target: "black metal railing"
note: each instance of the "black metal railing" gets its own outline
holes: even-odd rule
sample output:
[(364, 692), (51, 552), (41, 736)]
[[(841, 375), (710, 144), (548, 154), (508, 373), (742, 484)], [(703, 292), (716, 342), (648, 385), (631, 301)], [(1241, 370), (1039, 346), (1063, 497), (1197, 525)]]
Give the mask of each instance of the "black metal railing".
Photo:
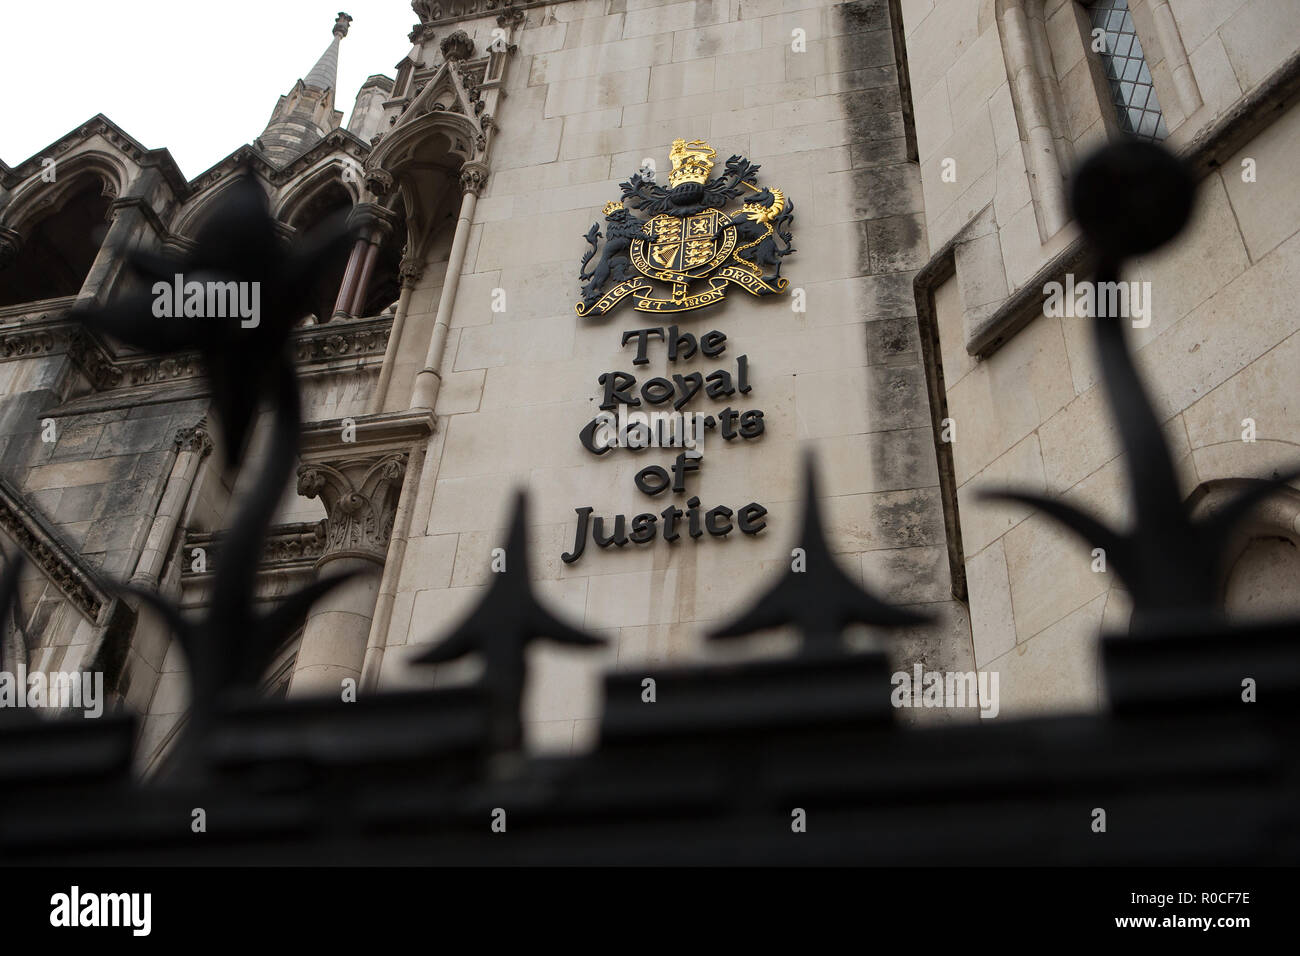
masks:
[[(1235, 625), (1214, 602), (1228, 535), (1251, 508), (1295, 475), (1261, 481), (1209, 518), (1195, 519), (1178, 491), (1173, 462), (1117, 317), (1091, 317), (1109, 408), (1119, 430), (1136, 522), (1124, 532), (1055, 499), (1004, 490), (990, 494), (1031, 504), (1104, 550), (1134, 600), (1131, 632), (1100, 638), (1109, 703), (1101, 713), (904, 728), (894, 719), (888, 654), (850, 651), (841, 640), (846, 626), (915, 627), (921, 619), (856, 585), (835, 563), (821, 527), (814, 464), (808, 459), (800, 539), (807, 570), (786, 572), (748, 609), (709, 637), (735, 640), (762, 629), (790, 625), (803, 639), (794, 658), (662, 668), (608, 675), (598, 747), (580, 757), (526, 757), (519, 709), (527, 678), (526, 647), (536, 639), (590, 647), (602, 641), (552, 614), (533, 592), (524, 533), (526, 496), (516, 498), (504, 572), (459, 627), (412, 662), (419, 667), (478, 653), (485, 667), (477, 683), (448, 689), (367, 695), (352, 705), (330, 700), (259, 701), (252, 692), (269, 655), (314, 601), (344, 578), (324, 578), (263, 614), (253, 609), (253, 578), (275, 506), (293, 470), (301, 423), (298, 390), (285, 342), (312, 263), (339, 242), (337, 231), (288, 254), (274, 241), (266, 212), (251, 190), (231, 191), (231, 204), (185, 263), (137, 261), (146, 276), (201, 271), (269, 287), (261, 329), (250, 336), (170, 319), (164, 326), (138, 301), (83, 315), (87, 326), (143, 348), (194, 349), (208, 374), (229, 468), (240, 464), (257, 401), (272, 403), (275, 437), (226, 533), (210, 605), (193, 621), (154, 593), (130, 592), (166, 620), (188, 657), (193, 702), (173, 773), (140, 784), (129, 773), (136, 719), (120, 714), (99, 721), (21, 722), (0, 711), (0, 857), (48, 862), (208, 862), (1151, 863), (1296, 861), (1300, 848), (1300, 620)], [(1076, 217), (1097, 257), (1099, 281), (1117, 281), (1125, 260), (1171, 242), (1190, 218), (1194, 186), (1177, 159), (1156, 145), (1127, 142), (1105, 148), (1081, 167), (1072, 193)], [(19, 565), (11, 562), (0, 581), (0, 621), (15, 590)], [(190, 825), (196, 807), (205, 811), (207, 832), (197, 840)], [(492, 839), (499, 813), (513, 839)], [(1095, 828), (1096, 810), (1104, 810), (1110, 827)]]

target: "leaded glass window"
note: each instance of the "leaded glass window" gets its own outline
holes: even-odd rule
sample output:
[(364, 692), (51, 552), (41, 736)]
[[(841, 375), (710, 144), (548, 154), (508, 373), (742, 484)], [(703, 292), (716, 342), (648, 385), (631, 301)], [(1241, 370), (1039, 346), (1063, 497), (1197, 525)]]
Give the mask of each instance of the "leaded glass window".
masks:
[(1096, 0), (1089, 7), (1094, 35), (1101, 30), (1104, 48), (1101, 54), (1112, 99), (1121, 130), (1142, 139), (1154, 141), (1166, 138), (1168, 133), (1147, 63), (1133, 21), (1127, 0)]

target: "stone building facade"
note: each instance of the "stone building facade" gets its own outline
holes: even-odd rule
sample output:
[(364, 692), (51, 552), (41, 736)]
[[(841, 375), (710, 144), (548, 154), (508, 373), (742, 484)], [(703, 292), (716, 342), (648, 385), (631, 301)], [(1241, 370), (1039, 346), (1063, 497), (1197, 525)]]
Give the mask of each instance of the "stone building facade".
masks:
[[(1213, 508), (1231, 482), (1285, 472), (1297, 460), (1296, 369), (1300, 188), (1290, 156), (1300, 130), (1296, 101), (1300, 7), (1285, 0), (1102, 0), (1096, 4), (1070, 0), (906, 0), (901, 4), (931, 258), (917, 277), (917, 300), (928, 349), (934, 417), (955, 419), (957, 440), (940, 450), (952, 551), (965, 569), (976, 663), (999, 672), (1007, 705), (1096, 707), (1100, 693), (1094, 634), (1127, 625), (1127, 599), (1111, 573), (1097, 573), (1090, 550), (1042, 514), (975, 500), (980, 486), (1011, 484), (1087, 506), (1120, 525), (1131, 519), (1115, 430), (1107, 414), (1085, 320), (1045, 309), (1047, 284), (1088, 277), (1080, 239), (1065, 205), (1070, 173), (1097, 145), (1121, 135), (1129, 112), (1163, 113), (1163, 124), (1140, 128), (1190, 160), (1199, 180), (1198, 206), (1189, 227), (1174, 245), (1140, 261), (1124, 279), (1149, 284), (1145, 315), (1134, 315), (1130, 338), (1174, 452), (1185, 492), (1197, 508)], [(1275, 497), (1243, 540), (1222, 597), (1236, 614), (1263, 614), (1297, 607), (1299, 496)]]
[[(999, 671), (1004, 709), (1095, 706), (1094, 634), (1125, 623), (1124, 597), (1086, 551), (1039, 516), (974, 501), (980, 483), (1012, 481), (1122, 514), (1118, 464), (1081, 321), (1044, 315), (1044, 283), (1085, 266), (1064, 199), (1069, 171), (1090, 146), (1120, 134), (1103, 55), (1090, 50), (1092, 10), (1076, 0), (611, 0), (415, 2), (410, 47), (394, 74), (369, 77), (346, 123), (334, 104), (336, 62), (352, 19), (341, 13), (322, 59), (279, 100), (262, 135), (193, 180), (101, 115), (0, 175), (0, 506), (4, 551), (28, 555), (9, 655), (34, 670), (102, 669), (123, 704), (142, 714), (146, 770), (164, 757), (186, 709), (186, 663), (159, 620), (109, 586), (127, 580), (197, 607), (204, 602), (230, 506), (245, 489), (214, 453), (206, 389), (191, 356), (145, 356), (88, 334), (67, 317), (72, 305), (107, 301), (134, 282), (121, 253), (129, 247), (184, 252), (240, 172), (252, 173), (288, 237), (345, 209), (359, 235), (345, 265), (319, 277), (293, 340), (308, 416), (297, 485), (287, 490), (258, 577), (266, 601), (324, 571), (352, 567), (365, 573), (313, 607), (263, 679), (269, 693), (336, 694), (349, 679), (363, 692), (461, 681), (466, 668), (409, 664), (482, 597), (504, 544), (512, 489), (529, 490), (532, 575), (557, 613), (608, 640), (602, 651), (531, 650), (526, 728), (532, 745), (568, 753), (593, 739), (600, 672), (681, 660), (783, 651), (790, 635), (773, 634), (765, 648), (717, 649), (704, 637), (789, 565), (798, 529), (802, 453), (813, 453), (829, 538), (844, 571), (931, 621), (885, 637), (902, 669)], [(1211, 507), (1222, 482), (1279, 468), (1297, 441), (1289, 404), (1297, 191), (1284, 156), (1295, 135), (1296, 12), (1286, 0), (1130, 0), (1169, 145), (1189, 152), (1204, 177), (1197, 223), (1177, 248), (1141, 265), (1156, 292), (1151, 324), (1134, 332), (1187, 477), (1187, 490)], [(733, 155), (759, 165), (755, 189), (777, 190), (794, 212), (780, 295), (737, 288), (703, 308), (660, 315), (622, 303), (603, 316), (578, 307), (591, 225), (608, 232), (610, 206), (634, 172), (663, 183), (720, 175)], [(709, 434), (681, 489), (650, 496), (635, 480), (650, 465), (671, 473), (679, 448), (592, 454), (579, 435), (610, 399), (606, 383), (724, 372), (733, 388), (682, 405), (716, 416), (762, 410), (762, 435)], [(1262, 514), (1224, 597), (1244, 610), (1295, 595), (1296, 506), (1283, 501)], [(730, 531), (655, 537), (573, 554), (584, 507), (610, 531), (617, 515), (729, 508)], [(669, 359), (669, 341), (689, 332), (698, 351)], [(1257, 441), (1238, 441), (1244, 417), (1256, 421)], [(1243, 181), (1241, 159), (1254, 159), (1257, 179)]]

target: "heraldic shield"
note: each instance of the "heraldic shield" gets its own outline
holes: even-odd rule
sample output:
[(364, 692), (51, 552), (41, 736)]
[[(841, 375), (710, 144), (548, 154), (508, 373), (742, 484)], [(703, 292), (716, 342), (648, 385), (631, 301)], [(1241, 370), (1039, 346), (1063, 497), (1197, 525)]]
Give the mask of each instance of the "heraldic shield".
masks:
[[(736, 155), (726, 161), (723, 176), (711, 177), (715, 150), (704, 141), (677, 139), (669, 155), (672, 165), (666, 189), (654, 183), (653, 170), (643, 169), (621, 185), (623, 200), (607, 203), (603, 210), (606, 224), (603, 250), (599, 223), (592, 226), (585, 238), (591, 247), (581, 261), (582, 300), (574, 306), (579, 316), (602, 316), (630, 297), (639, 312), (683, 312), (719, 302), (733, 284), (756, 296), (784, 293), (789, 282), (780, 275), (782, 259), (793, 252), (790, 229), (794, 205), (779, 188), (760, 188), (756, 183), (759, 167)], [(726, 211), (740, 201), (739, 210)]]

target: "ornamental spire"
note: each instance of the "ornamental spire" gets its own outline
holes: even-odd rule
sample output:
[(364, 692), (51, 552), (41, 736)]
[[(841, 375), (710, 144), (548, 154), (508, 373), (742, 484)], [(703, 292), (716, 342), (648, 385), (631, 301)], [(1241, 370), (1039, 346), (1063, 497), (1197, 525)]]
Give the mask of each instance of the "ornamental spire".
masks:
[(304, 80), (304, 86), (321, 90), (333, 89), (337, 81), (338, 58), (341, 41), (347, 34), (353, 18), (344, 12), (340, 12), (333, 27), (333, 40)]

